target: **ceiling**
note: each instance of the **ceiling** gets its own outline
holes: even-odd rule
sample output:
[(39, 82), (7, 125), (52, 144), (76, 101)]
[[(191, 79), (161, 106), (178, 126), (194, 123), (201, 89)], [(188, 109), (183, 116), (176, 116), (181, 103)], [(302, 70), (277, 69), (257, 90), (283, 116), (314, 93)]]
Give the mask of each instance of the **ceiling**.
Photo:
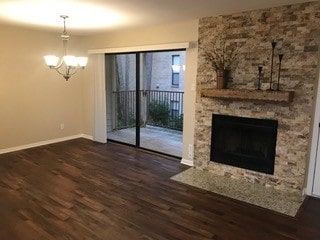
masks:
[(0, 0), (0, 23), (8, 25), (17, 25), (55, 32), (63, 30), (63, 20), (58, 16), (63, 15), (68, 15), (67, 23), (67, 30), (72, 30), (74, 34), (85, 35), (101, 32), (106, 32), (137, 28), (169, 23), (186, 21), (208, 16), (215, 16), (250, 10), (259, 9), (304, 2), (309, 2), (305, 0), (86, 0)]

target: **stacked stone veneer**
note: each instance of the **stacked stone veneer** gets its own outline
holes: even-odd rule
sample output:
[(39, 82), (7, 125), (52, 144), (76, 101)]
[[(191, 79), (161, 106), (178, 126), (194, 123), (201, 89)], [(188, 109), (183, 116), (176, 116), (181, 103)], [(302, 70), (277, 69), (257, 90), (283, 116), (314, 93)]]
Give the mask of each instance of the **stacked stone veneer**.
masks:
[[(304, 186), (310, 141), (310, 129), (317, 78), (318, 50), (318, 40), (320, 21), (320, 2), (313, 2), (234, 14), (225, 16), (202, 18), (199, 24), (199, 49), (197, 83), (195, 146), (194, 163), (196, 167), (220, 175), (237, 179), (242, 179), (278, 189), (300, 194)], [(265, 174), (221, 164), (210, 162), (211, 132), (212, 113), (264, 119), (276, 119), (279, 123), (276, 149), (275, 170), (274, 175)], [(215, 87), (215, 73), (203, 56), (203, 49), (208, 44), (212, 44), (214, 37), (221, 33), (221, 29), (225, 29), (224, 34), (229, 44), (236, 43), (242, 43), (236, 63), (231, 70), (232, 78), (229, 79), (228, 88), (237, 89), (257, 89), (258, 65), (263, 66), (263, 81), (269, 88), (271, 52), (271, 41), (277, 41), (274, 62), (274, 82), (277, 78), (278, 60), (278, 53), (283, 53), (281, 81), (280, 89), (294, 91), (294, 99), (292, 103), (285, 103), (244, 100), (226, 100), (202, 97), (200, 93), (201, 89)]]

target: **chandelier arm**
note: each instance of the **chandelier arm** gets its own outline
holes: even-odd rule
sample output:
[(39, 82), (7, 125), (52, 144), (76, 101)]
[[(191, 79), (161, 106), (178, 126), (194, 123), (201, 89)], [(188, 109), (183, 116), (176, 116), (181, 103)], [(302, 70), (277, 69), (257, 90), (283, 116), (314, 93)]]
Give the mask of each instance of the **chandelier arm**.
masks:
[(65, 72), (61, 72), (60, 69), (61, 68), (55, 68), (56, 72), (60, 75), (64, 77), (67, 82), (69, 79), (74, 73), (72, 74), (70, 74), (70, 68), (72, 67), (66, 67), (66, 71)]
[(62, 72), (61, 72), (59, 68), (54, 68), (58, 74), (61, 74), (59, 75), (64, 76), (66, 74)]
[[(69, 68), (68, 73), (69, 76), (72, 76), (78, 72), (79, 68), (78, 67), (76, 68)], [(73, 72), (70, 72), (70, 70), (73, 70)]]
[(61, 72), (60, 69), (61, 68), (56, 67), (51, 68), (54, 69), (55, 69), (59, 74), (63, 76), (66, 75), (71, 76), (77, 73), (80, 68), (78, 67), (74, 68), (70, 67), (66, 67), (66, 71), (65, 72)]
[(63, 59), (61, 59), (59, 64), (56, 66), (50, 66), (51, 69), (57, 69), (61, 68), (61, 67), (63, 64)]

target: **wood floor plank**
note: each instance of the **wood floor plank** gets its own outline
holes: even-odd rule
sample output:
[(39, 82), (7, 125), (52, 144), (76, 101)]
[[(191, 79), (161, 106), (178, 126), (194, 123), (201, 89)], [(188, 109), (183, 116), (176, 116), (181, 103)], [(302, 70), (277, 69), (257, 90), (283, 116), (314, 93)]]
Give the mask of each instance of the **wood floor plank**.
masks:
[(101, 144), (84, 139), (73, 140), (0, 155), (0, 239), (8, 240), (51, 239), (101, 239), (124, 240), (131, 239), (157, 240), (176, 239), (191, 240), (195, 239), (238, 240), (320, 240), (320, 199), (307, 198), (299, 215), (295, 218), (290, 217), (222, 196), (170, 180), (170, 177), (188, 168), (174, 159), (153, 154), (130, 147), (113, 143)]

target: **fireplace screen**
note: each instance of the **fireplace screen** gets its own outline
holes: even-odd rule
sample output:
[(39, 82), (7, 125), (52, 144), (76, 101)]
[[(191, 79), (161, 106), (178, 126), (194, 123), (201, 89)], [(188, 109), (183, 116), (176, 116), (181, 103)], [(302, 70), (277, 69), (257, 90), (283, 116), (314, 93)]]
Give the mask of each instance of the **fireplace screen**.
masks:
[(213, 114), (212, 119), (211, 151), (210, 160), (216, 162), (251, 170), (269, 174), (273, 174), (274, 172), (275, 151), (276, 146), (278, 122), (274, 120), (247, 118), (231, 116)]

